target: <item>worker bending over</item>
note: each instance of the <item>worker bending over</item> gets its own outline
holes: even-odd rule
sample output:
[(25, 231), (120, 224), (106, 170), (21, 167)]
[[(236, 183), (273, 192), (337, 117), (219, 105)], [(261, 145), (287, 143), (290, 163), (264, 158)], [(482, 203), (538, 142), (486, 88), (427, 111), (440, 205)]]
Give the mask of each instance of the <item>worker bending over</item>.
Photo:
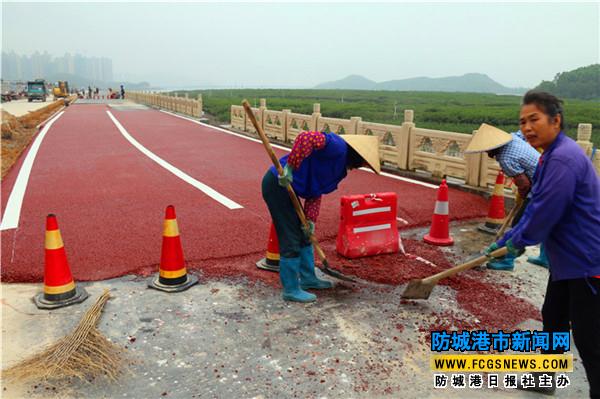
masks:
[[(371, 167), (376, 173), (380, 172), (377, 137), (362, 135), (340, 135), (315, 131), (309, 131), (298, 134), (290, 153), (280, 159), (284, 174), (280, 177), (273, 165), (265, 175), (262, 182), (262, 193), (272, 218), (279, 242), (280, 256), (280, 278), (283, 288), (283, 299), (291, 301), (311, 302), (316, 300), (316, 296), (304, 289), (323, 289), (332, 287), (332, 282), (316, 278), (314, 267), (314, 251), (310, 240), (320, 210), (321, 196), (337, 189), (338, 185), (347, 175), (347, 170), (367, 166)], [(305, 199), (304, 209), (310, 228), (305, 230), (286, 189), (290, 184), (298, 196)]]

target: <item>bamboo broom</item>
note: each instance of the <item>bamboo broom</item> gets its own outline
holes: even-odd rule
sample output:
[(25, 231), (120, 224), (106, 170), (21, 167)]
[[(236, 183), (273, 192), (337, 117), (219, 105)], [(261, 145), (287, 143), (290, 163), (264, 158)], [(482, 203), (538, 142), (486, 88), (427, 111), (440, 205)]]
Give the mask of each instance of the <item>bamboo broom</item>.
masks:
[(124, 359), (123, 349), (110, 341), (96, 328), (104, 307), (110, 296), (109, 291), (105, 290), (98, 300), (90, 308), (73, 331), (41, 352), (30, 357), (2, 371), (2, 378), (6, 380), (23, 382), (34, 381), (38, 383), (58, 384), (72, 378), (90, 381), (99, 376), (104, 376), (114, 381), (121, 375)]

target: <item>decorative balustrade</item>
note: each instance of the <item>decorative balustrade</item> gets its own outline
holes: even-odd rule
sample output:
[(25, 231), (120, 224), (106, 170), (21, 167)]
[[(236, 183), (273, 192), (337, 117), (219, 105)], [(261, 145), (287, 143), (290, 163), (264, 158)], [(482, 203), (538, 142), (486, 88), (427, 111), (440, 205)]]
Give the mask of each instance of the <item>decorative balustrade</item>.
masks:
[(127, 91), (125, 98), (138, 103), (171, 111), (198, 118), (202, 117), (203, 113), (202, 104), (202, 98), (199, 94), (197, 99), (190, 99), (187, 93), (185, 97), (171, 96), (154, 92)]
[[(293, 113), (289, 110), (275, 111), (267, 109), (266, 100), (261, 98), (260, 108), (252, 108), (257, 119), (269, 137), (291, 144), (299, 133), (306, 130), (314, 130), (344, 134), (364, 134), (377, 136), (379, 140), (380, 159), (383, 165), (401, 170), (424, 171), (436, 177), (452, 177), (462, 180), (469, 186), (493, 189), (498, 172), (500, 168), (499, 164), (484, 153), (478, 154), (463, 154), (473, 135), (461, 133), (419, 128), (413, 123), (414, 111), (405, 109), (403, 125), (390, 125), (363, 121), (359, 116), (348, 119), (325, 117), (321, 115), (319, 103), (313, 105), (313, 113), (309, 115)], [(256, 135), (255, 129), (247, 118), (241, 106), (231, 105), (231, 127)], [(577, 143), (591, 156), (593, 145), (590, 141), (592, 124), (579, 124)], [(600, 175), (600, 154), (595, 154), (593, 160), (596, 170)], [(507, 179), (508, 187), (512, 184), (511, 179)]]
[[(436, 177), (453, 177), (464, 181), (467, 186), (493, 189), (497, 174), (500, 169), (498, 163), (484, 154), (463, 154), (471, 138), (470, 134), (419, 128), (414, 125), (414, 111), (404, 110), (404, 122), (400, 125), (390, 125), (364, 121), (359, 116), (345, 119), (322, 116), (319, 103), (313, 104), (313, 113), (309, 115), (295, 113), (288, 109), (279, 111), (267, 109), (266, 99), (260, 99), (260, 106), (252, 109), (258, 122), (265, 132), (267, 136), (280, 142), (292, 143), (300, 132), (314, 130), (324, 131), (339, 134), (360, 134), (373, 135), (379, 138), (380, 159), (383, 165), (393, 169), (415, 171), (419, 170), (427, 172)], [(129, 92), (127, 98), (137, 102), (198, 117), (202, 114), (202, 99), (195, 100), (152, 93)], [(594, 154), (593, 145), (590, 141), (592, 128), (592, 124), (579, 124), (577, 142), (592, 159), (597, 172), (600, 176), (600, 151)], [(231, 128), (257, 136), (257, 132), (240, 105), (232, 105), (230, 112)], [(507, 178), (507, 184), (511, 185), (511, 180)]]

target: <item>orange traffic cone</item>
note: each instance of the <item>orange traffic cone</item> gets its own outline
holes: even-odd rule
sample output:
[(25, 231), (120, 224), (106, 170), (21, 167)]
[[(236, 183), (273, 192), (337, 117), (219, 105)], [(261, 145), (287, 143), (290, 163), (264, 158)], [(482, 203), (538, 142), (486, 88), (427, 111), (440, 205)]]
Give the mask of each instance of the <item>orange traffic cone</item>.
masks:
[(44, 291), (33, 298), (34, 302), (39, 309), (54, 309), (82, 302), (88, 297), (88, 293), (84, 288), (80, 288), (75, 285), (67, 260), (66, 254), (57, 221), (56, 216), (52, 214), (47, 215), (45, 238), (45, 260), (44, 283)]
[(494, 191), (492, 195), (487, 217), (485, 223), (477, 228), (478, 229), (489, 234), (493, 234), (495, 235), (503, 223), (505, 216), (504, 193), (504, 186), (505, 178), (503, 172), (499, 170), (496, 180)]
[(448, 187), (445, 179), (443, 179), (438, 190), (436, 203), (429, 234), (424, 236), (424, 241), (430, 244), (441, 246), (446, 246), (453, 245), (453, 239), (449, 234), (449, 218), (448, 191)]
[(257, 262), (256, 265), (258, 268), (270, 271), (279, 272), (279, 261), (280, 257), (278, 240), (274, 224), (271, 223), (270, 231), (268, 240), (268, 244), (266, 253), (266, 257)]
[(176, 292), (183, 291), (187, 289), (198, 282), (198, 278), (192, 275), (188, 275), (184, 262), (183, 252), (176, 218), (174, 206), (169, 205), (166, 209), (164, 224), (162, 249), (161, 258), (158, 274), (148, 281), (148, 287), (167, 292)]

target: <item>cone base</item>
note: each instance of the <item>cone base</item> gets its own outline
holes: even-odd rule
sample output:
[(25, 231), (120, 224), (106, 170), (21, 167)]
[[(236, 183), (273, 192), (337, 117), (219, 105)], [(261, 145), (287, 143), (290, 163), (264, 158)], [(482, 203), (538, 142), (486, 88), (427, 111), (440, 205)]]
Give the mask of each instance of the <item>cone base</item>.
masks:
[(499, 230), (501, 226), (502, 225), (498, 225), (486, 222), (485, 224), (478, 226), (478, 230), (491, 235), (495, 235)]
[(448, 246), (453, 245), (454, 241), (452, 237), (443, 238), (439, 238), (433, 237), (429, 234), (428, 234), (424, 236), (424, 241), (429, 244), (440, 246)]
[(186, 274), (186, 281), (180, 284), (176, 285), (167, 285), (160, 283), (159, 279), (159, 275), (158, 273), (148, 280), (148, 287), (151, 288), (166, 292), (180, 292), (188, 289), (192, 286), (198, 283), (198, 279), (195, 275)]
[(50, 301), (45, 298), (43, 292), (35, 296), (33, 300), (36, 306), (40, 309), (55, 309), (68, 306), (75, 304), (80, 303), (87, 299), (89, 295), (85, 289), (80, 287), (76, 286), (75, 290), (76, 292), (74, 296), (70, 298), (63, 300), (54, 301)]
[(264, 270), (275, 272), (279, 273), (279, 265), (274, 263), (273, 261), (269, 261), (265, 257), (257, 262), (256, 263), (257, 268)]

